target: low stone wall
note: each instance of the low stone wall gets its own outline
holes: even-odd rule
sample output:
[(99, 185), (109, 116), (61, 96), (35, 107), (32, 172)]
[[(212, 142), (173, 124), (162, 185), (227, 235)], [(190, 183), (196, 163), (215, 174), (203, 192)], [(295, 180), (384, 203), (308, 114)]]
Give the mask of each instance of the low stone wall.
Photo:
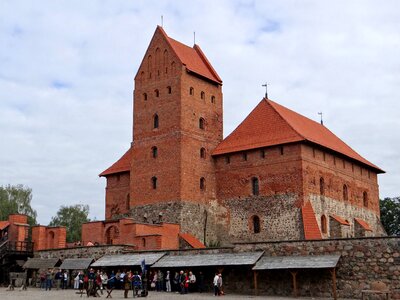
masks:
[[(337, 292), (339, 298), (361, 298), (361, 289), (368, 289), (372, 281), (382, 281), (393, 291), (392, 299), (400, 299), (400, 237), (378, 237), (374, 238), (337, 239), (314, 241), (293, 241), (250, 243), (235, 243), (235, 251), (265, 251), (264, 256), (288, 256), (311, 255), (341, 254), (337, 269)], [(298, 273), (299, 296), (324, 297), (332, 297), (332, 278), (329, 270), (305, 270)], [(289, 295), (292, 290), (290, 273), (286, 271), (264, 271), (259, 274), (258, 282), (260, 293), (270, 295)]]
[(95, 246), (79, 247), (60, 249), (47, 250), (37, 251), (34, 253), (34, 257), (43, 258), (59, 258), (63, 260), (67, 258), (92, 258), (96, 260), (105, 255), (120, 254), (128, 253), (133, 251), (133, 246), (127, 245), (103, 245), (99, 246)]
[[(342, 298), (361, 298), (361, 290), (370, 288), (370, 283), (374, 281), (382, 281), (387, 284), (392, 292), (392, 299), (400, 299), (400, 237), (372, 237), (368, 238), (338, 239), (308, 241), (283, 241), (269, 242), (235, 243), (233, 248), (187, 249), (183, 250), (165, 251), (170, 255), (188, 255), (202, 253), (215, 253), (264, 251), (264, 256), (299, 256), (335, 254), (341, 255), (336, 271), (337, 283), (337, 297)], [(332, 277), (329, 270), (321, 269), (313, 270), (299, 270), (297, 277), (299, 296), (312, 297), (332, 297)], [(52, 258), (92, 258), (97, 259), (104, 255), (113, 254), (133, 253), (132, 247), (125, 245), (81, 247), (66, 249), (35, 252), (35, 257)], [(258, 290), (261, 295), (291, 296), (293, 291), (291, 274), (286, 270), (274, 270), (272, 271), (260, 271), (258, 277)], [(225, 291), (231, 293), (253, 294), (255, 292), (252, 266), (238, 266), (236, 267), (224, 267), (222, 271), (224, 280)], [(205, 283), (212, 283), (212, 276), (217, 269), (213, 267), (205, 267), (194, 270), (205, 273)]]

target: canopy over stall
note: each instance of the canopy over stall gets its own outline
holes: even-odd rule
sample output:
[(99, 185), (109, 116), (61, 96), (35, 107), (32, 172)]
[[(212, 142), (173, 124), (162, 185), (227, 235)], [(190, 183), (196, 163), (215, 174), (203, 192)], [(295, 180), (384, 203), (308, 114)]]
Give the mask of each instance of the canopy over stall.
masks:
[(136, 254), (116, 255), (107, 255), (102, 257), (93, 263), (90, 267), (103, 267), (124, 266), (141, 266), (143, 259), (146, 265), (152, 265), (165, 255), (167, 253), (163, 252), (161, 253), (140, 253)]
[(336, 267), (340, 258), (340, 255), (317, 255), (315, 256), (291, 256), (269, 257), (262, 257), (253, 268), (254, 274), (254, 281), (256, 294), (258, 294), (257, 283), (257, 279), (258, 271), (266, 270), (270, 270), (285, 269), (289, 270), (292, 275), (293, 283), (293, 293), (296, 298), (297, 296), (297, 282), (296, 277), (298, 270), (303, 269), (328, 269), (331, 271), (333, 284), (333, 293), (334, 299), (337, 299), (336, 288)]
[(39, 258), (31, 258), (27, 260), (23, 266), (24, 269), (46, 269), (53, 268), (57, 267), (61, 265), (61, 260), (58, 258), (51, 258), (47, 259)]
[(263, 252), (245, 252), (241, 253), (228, 253), (206, 254), (180, 255), (168, 255), (163, 257), (151, 267), (158, 268), (165, 268), (188, 267), (217, 266), (254, 265), (258, 260), (262, 256)]
[(95, 259), (89, 258), (83, 258), (79, 259), (65, 259), (62, 264), (61, 263), (60, 269), (69, 270), (83, 270), (88, 269), (91, 264), (94, 260)]

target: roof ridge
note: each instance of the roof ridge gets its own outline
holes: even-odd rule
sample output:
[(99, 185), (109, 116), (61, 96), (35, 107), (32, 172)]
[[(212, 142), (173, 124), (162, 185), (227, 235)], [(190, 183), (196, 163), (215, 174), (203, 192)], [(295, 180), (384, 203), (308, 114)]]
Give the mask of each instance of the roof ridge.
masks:
[(199, 55), (202, 60), (210, 71), (220, 82), (222, 85), (222, 80), (217, 73), (201, 49), (199, 45), (195, 44), (194, 43), (193, 50), (194, 48)]
[[(157, 25), (156, 31), (159, 30), (161, 32), (165, 39), (167, 43), (174, 53), (180, 62), (185, 65), (181, 58), (179, 56), (177, 52), (174, 48), (170, 41), (170, 39), (174, 40), (176, 42), (180, 43), (180, 42), (168, 36), (167, 34), (161, 26)], [(181, 43), (181, 44), (186, 46), (185, 44)]]
[[(305, 140), (308, 140), (304, 135), (298, 132), (286, 118), (282, 116), (282, 115), (271, 103), (282, 106), (274, 101), (264, 97), (263, 100), (265, 100), (279, 116), (286, 122), (293, 131)], [(296, 112), (289, 109), (285, 107), (287, 109), (297, 114)]]

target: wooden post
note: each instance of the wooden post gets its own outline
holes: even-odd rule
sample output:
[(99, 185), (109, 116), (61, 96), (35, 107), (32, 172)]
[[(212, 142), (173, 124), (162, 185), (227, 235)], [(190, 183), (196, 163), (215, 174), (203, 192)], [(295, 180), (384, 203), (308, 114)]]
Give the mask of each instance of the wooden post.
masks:
[(334, 300), (337, 300), (336, 282), (336, 268), (331, 269), (333, 270), (329, 270), (331, 271), (332, 279), (332, 284), (333, 284), (332, 288), (333, 292), (333, 296)]
[(258, 272), (256, 271), (254, 271), (254, 281), (255, 295), (258, 296), (258, 280), (257, 282)]
[(296, 299), (298, 295), (297, 288), (297, 282), (296, 278), (297, 274), (297, 271), (290, 271), (291, 275), (292, 275), (293, 285), (293, 295)]

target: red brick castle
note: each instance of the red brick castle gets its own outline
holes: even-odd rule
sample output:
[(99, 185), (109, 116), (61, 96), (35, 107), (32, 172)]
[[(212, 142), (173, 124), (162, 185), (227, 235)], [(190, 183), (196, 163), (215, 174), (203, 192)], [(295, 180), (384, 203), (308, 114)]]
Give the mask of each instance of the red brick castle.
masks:
[(189, 47), (169, 37), (161, 27), (157, 28), (135, 77), (132, 143), (130, 149), (112, 166), (99, 175), (107, 178), (106, 197), (106, 220), (83, 225), (83, 241), (96, 239), (100, 243), (133, 242), (140, 249), (147, 249), (150, 241), (154, 248), (173, 248), (179, 246), (165, 240), (182, 238), (190, 244), (196, 244), (195, 237), (204, 244), (227, 243), (234, 241), (292, 240), (384, 235), (380, 220), (377, 174), (384, 173), (381, 169), (359, 155), (324, 126), (270, 100), (264, 98), (235, 130), (223, 140), (223, 110), (222, 81), (198, 45)]

